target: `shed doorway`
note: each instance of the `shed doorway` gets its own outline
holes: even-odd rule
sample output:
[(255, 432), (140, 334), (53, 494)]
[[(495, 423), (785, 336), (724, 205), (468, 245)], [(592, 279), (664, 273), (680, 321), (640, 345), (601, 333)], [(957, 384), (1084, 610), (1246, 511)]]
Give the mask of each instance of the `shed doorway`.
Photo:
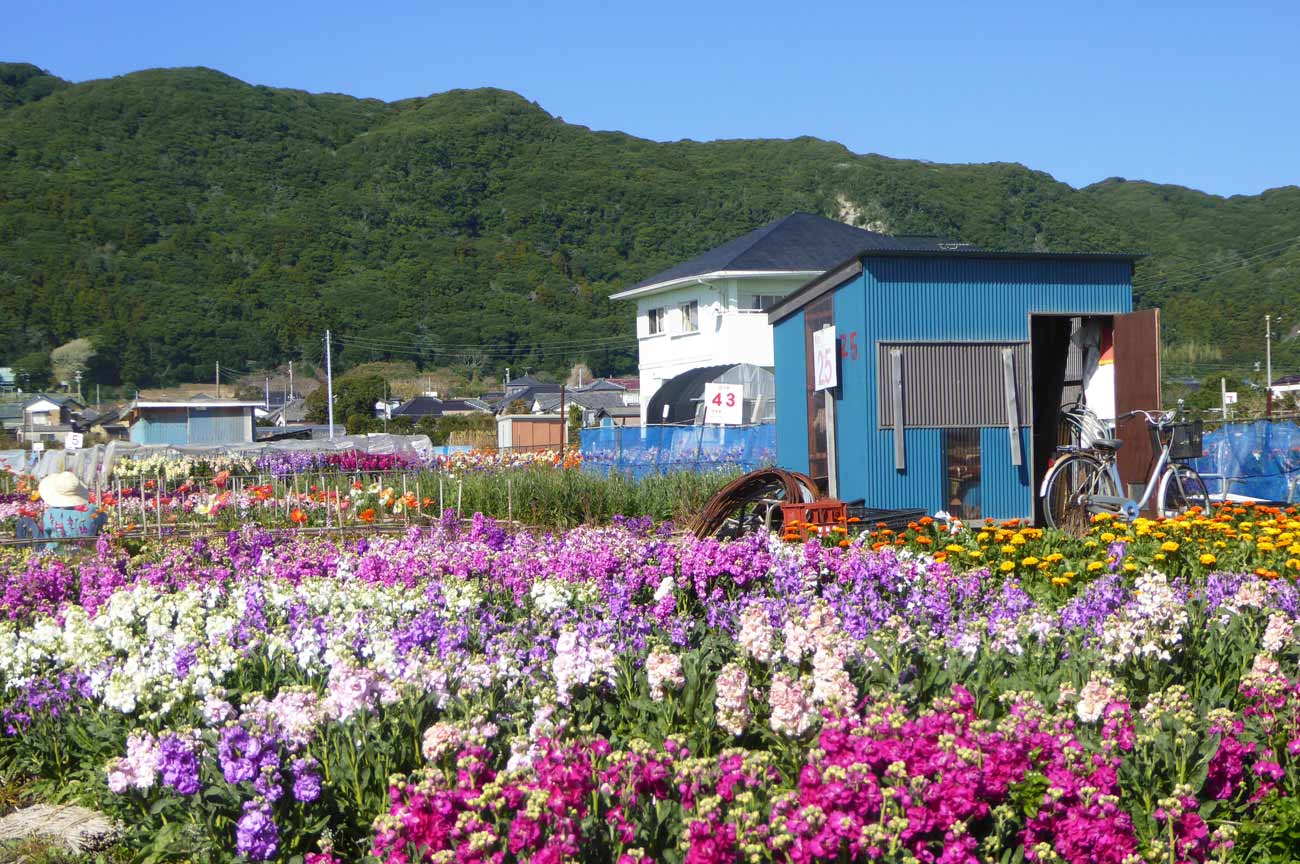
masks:
[[(1055, 452), (1062, 446), (1081, 443), (1071, 440), (1069, 427), (1062, 422), (1062, 407), (1086, 400), (1084, 391), (1097, 364), (1097, 356), (1089, 357), (1089, 350), (1109, 355), (1113, 368), (1113, 417), (1136, 409), (1159, 410), (1161, 406), (1159, 359), (1159, 320), (1158, 309), (1114, 315), (1030, 315), (1032, 420), (1031, 441), (1033, 473), (1031, 491), (1035, 524), (1043, 524), (1043, 508), (1038, 492)], [(1116, 434), (1124, 443), (1118, 455), (1119, 470), (1127, 495), (1139, 497), (1154, 455), (1143, 418), (1138, 417), (1119, 423)]]

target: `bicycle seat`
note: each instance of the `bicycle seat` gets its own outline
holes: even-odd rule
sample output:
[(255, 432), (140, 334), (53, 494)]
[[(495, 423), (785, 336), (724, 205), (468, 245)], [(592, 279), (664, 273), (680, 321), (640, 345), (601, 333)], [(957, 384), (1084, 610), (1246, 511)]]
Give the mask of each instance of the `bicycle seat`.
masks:
[(1092, 440), (1091, 445), (1095, 449), (1114, 452), (1119, 450), (1122, 446), (1123, 442), (1119, 439), (1109, 438), (1097, 438)]

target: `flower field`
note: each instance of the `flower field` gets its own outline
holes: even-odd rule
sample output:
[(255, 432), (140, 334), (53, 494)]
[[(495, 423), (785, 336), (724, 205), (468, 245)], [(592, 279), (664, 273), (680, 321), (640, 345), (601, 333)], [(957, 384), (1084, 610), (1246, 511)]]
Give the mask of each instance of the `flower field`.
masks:
[[(110, 532), (138, 535), (235, 530), (250, 523), (269, 528), (355, 528), (377, 525), (396, 527), (437, 520), (444, 509), (451, 508), (544, 528), (565, 528), (593, 522), (606, 522), (623, 513), (644, 513), (658, 520), (684, 520), (700, 510), (715, 491), (736, 476), (730, 473), (649, 475), (635, 480), (617, 474), (601, 477), (568, 468), (547, 458), (510, 460), (454, 471), (435, 468), (400, 470), (377, 469), (246, 477), (225, 472), (168, 481), (164, 472), (90, 492), (90, 507), (105, 511)], [(42, 507), (33, 477), (9, 478), (13, 492), (0, 492), (0, 533), (12, 534), (19, 517), (39, 517)]]
[(122, 821), (133, 860), (738, 862), (979, 861), (1153, 862), (1290, 860), (1300, 812), (1300, 679), (1296, 630), (1300, 601), (1287, 561), (1300, 525), (1289, 512), (1244, 509), (1165, 522), (1098, 523), (1088, 538), (1065, 538), (1019, 526), (918, 524), (897, 536), (880, 530), (796, 543), (763, 536), (724, 544), (671, 537), (643, 518), (549, 534), (511, 533), (482, 516), (469, 525), (449, 516), (400, 535), (343, 540), (245, 527), (216, 537), (162, 539), (130, 553), (106, 538), (79, 558), (0, 551), (0, 775), (40, 800), (84, 800)]

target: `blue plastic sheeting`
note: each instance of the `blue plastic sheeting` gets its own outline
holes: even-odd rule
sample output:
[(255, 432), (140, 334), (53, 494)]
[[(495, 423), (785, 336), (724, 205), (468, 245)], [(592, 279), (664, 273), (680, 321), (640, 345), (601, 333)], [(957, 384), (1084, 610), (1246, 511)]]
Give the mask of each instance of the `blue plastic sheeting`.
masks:
[(1271, 501), (1284, 502), (1291, 499), (1291, 483), (1300, 477), (1300, 426), (1293, 422), (1256, 421), (1249, 423), (1228, 424), (1203, 436), (1203, 457), (1192, 461), (1193, 466), (1204, 475), (1218, 475), (1224, 479), (1206, 476), (1206, 484), (1212, 494), (1226, 493)]
[(469, 445), (436, 445), (431, 448), (429, 452), (432, 457), (448, 457), (454, 454), (471, 452), (474, 448)]
[(704, 473), (723, 469), (749, 471), (776, 463), (775, 423), (752, 426), (732, 427), (708, 426), (663, 426), (594, 428), (581, 430), (583, 470), (604, 476), (614, 472), (637, 478), (649, 475), (685, 471)]

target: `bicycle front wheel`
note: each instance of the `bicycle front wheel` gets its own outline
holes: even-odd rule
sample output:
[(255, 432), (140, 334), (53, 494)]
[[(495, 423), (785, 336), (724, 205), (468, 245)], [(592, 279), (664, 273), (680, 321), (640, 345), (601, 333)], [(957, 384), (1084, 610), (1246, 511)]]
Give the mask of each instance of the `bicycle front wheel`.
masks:
[(1157, 507), (1159, 515), (1166, 518), (1172, 518), (1187, 512), (1198, 506), (1207, 515), (1210, 511), (1209, 494), (1205, 483), (1197, 471), (1190, 466), (1175, 462), (1167, 468), (1162, 478), (1158, 492)]
[(1074, 453), (1065, 457), (1055, 465), (1043, 497), (1044, 516), (1048, 526), (1079, 536), (1087, 532), (1092, 516), (1088, 506), (1091, 496), (1119, 497), (1119, 493), (1113, 478), (1103, 462), (1095, 457), (1084, 453)]

